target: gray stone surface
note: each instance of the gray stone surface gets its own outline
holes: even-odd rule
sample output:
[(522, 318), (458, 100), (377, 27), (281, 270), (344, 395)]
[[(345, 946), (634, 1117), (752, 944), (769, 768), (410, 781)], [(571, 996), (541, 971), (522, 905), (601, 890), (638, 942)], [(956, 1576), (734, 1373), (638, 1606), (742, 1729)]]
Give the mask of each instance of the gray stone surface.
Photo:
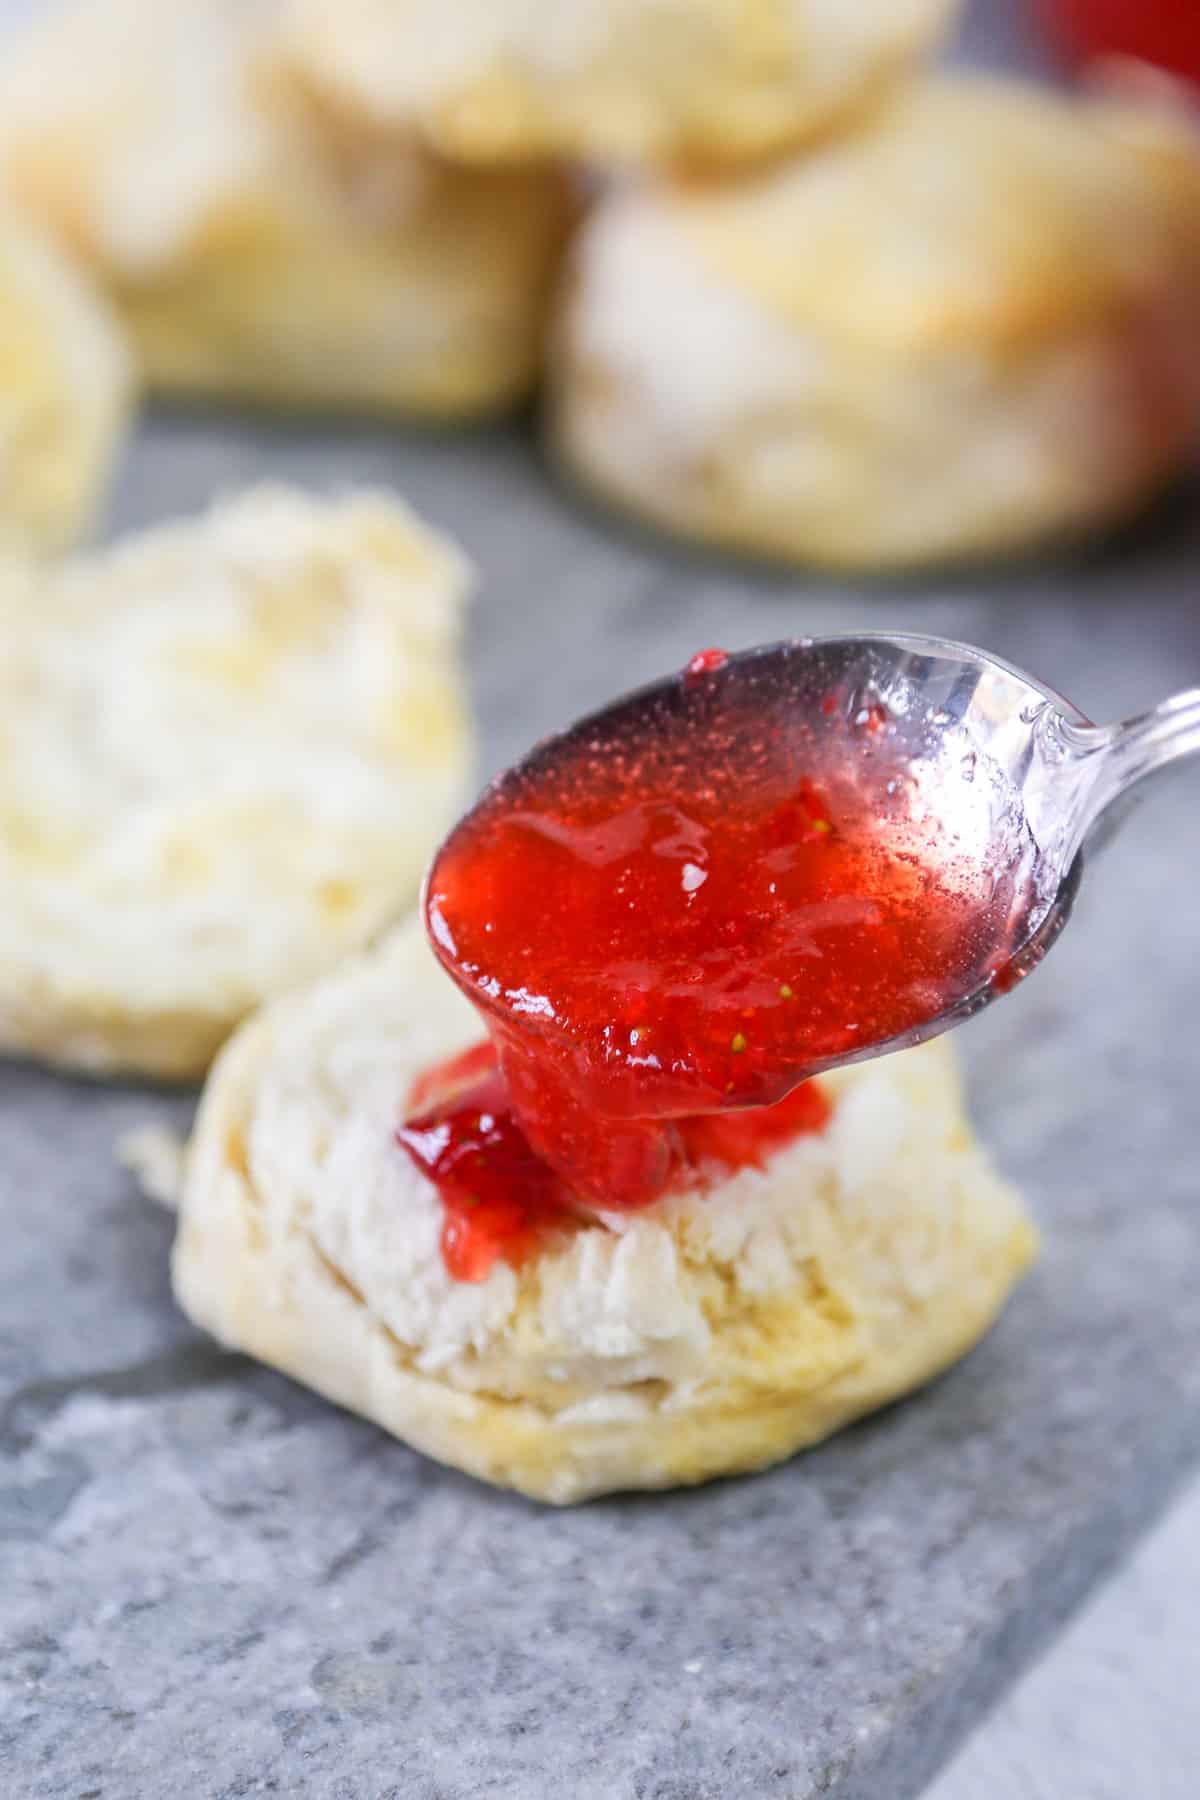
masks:
[[(904, 1800), (1200, 1456), (1200, 1215), (1192, 1157), (1199, 1057), (1190, 1032), (1200, 998), (1194, 927), (1198, 841), (1194, 775), (1155, 797), (1089, 881), (1073, 929), (1035, 981), (964, 1034), (982, 1127), (1031, 1194), (1047, 1236), (1044, 1261), (989, 1341), (935, 1389), (773, 1474), (668, 1499), (603, 1502), (562, 1517), (446, 1474), (286, 1383), (198, 1341), (172, 1308), (165, 1273), (171, 1226), (111, 1164), (113, 1136), (151, 1114), (186, 1119), (190, 1099), (95, 1088), (19, 1068), (0, 1069), (0, 1786), (4, 1800), (208, 1800), (266, 1793), (326, 1800), (766, 1800)], [(619, 686), (673, 664), (698, 644), (876, 625), (955, 631), (1026, 663), (1098, 715), (1130, 710), (1200, 678), (1200, 522), (1196, 486), (1149, 531), (1094, 560), (943, 585), (840, 589), (721, 568), (610, 528), (548, 491), (525, 442), (499, 433), (464, 439), (341, 435), (298, 441), (281, 432), (175, 420), (144, 434), (113, 512), (123, 525), (189, 507), (255, 476), (285, 474), (322, 487), (367, 477), (397, 484), (462, 537), (487, 573), (471, 647), (488, 767)], [(1195, 1792), (1194, 1682), (1170, 1582), (1195, 1592), (1200, 1486), (1193, 1501), (937, 1786), (938, 1800), (1179, 1800)], [(981, 0), (970, 8), (962, 54), (1003, 63), (1031, 55), (1020, 6)], [(45, 1), (0, 0), (0, 27)]]
[[(1200, 969), (1195, 954), (1195, 775), (1164, 784), (1089, 878), (1074, 924), (1043, 971), (964, 1034), (982, 1128), (1029, 1193), (1047, 1234), (1044, 1260), (987, 1343), (931, 1391), (771, 1474), (670, 1498), (614, 1500), (556, 1515), (444, 1472), (287, 1384), (201, 1343), (173, 1311), (165, 1276), (169, 1224), (110, 1162), (113, 1136), (148, 1115), (187, 1116), (187, 1098), (90, 1087), (19, 1067), (0, 1071), (0, 1788), (22, 1800), (280, 1794), (347, 1800), (547, 1800), (760, 1800), (903, 1800), (1200, 1456), (1200, 1225), (1194, 1159)], [(840, 588), (715, 564), (615, 528), (551, 489), (525, 437), (498, 431), (458, 439), (330, 432), (318, 439), (179, 418), (146, 429), (114, 508), (122, 523), (152, 519), (264, 474), (335, 487), (364, 477), (397, 485), (465, 542), (487, 576), (474, 617), (471, 658), (487, 768), (618, 687), (677, 664), (698, 645), (865, 626), (930, 629), (980, 641), (1054, 681), (1097, 716), (1133, 710), (1200, 678), (1200, 511), (1194, 486), (1148, 528), (1096, 557), (949, 583)]]
[(1195, 1630), (1196, 1603), (1200, 1593), (1200, 1482), (1194, 1478), (1183, 1496), (1032, 1670), (1014, 1688), (927, 1792), (926, 1800), (1195, 1800), (1200, 1762), (1200, 1722), (1195, 1713), (1200, 1688), (1200, 1635)]

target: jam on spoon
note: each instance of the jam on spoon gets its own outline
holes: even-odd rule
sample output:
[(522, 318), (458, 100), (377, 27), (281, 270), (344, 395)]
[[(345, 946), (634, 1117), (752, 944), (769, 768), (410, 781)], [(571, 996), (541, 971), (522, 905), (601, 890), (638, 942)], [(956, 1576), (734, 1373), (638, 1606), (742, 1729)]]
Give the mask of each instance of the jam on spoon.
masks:
[(452, 1274), (479, 1279), (499, 1254), (519, 1262), (544, 1230), (587, 1212), (636, 1208), (669, 1191), (757, 1161), (794, 1135), (823, 1128), (830, 1109), (814, 1073), (908, 1036), (987, 977), (1025, 871), (1019, 830), (1007, 866), (983, 858), (967, 812), (960, 827), (930, 804), (882, 694), (809, 665), (703, 650), (679, 676), (551, 739), (495, 782), (439, 850), (425, 888), (425, 922), (442, 965), (481, 1011), (491, 1041), (418, 1084), (399, 1141), (439, 1187), (447, 1213), (444, 1247)]
[(1187, 690), (1126, 721), (1095, 726), (1050, 688), (982, 650), (940, 639), (898, 635), (790, 641), (735, 655), (705, 650), (679, 675), (630, 695), (541, 746), (491, 785), (441, 848), (427, 882), (424, 917), (440, 961), (481, 1012), (491, 1040), (418, 1082), (400, 1141), (443, 1193), (450, 1268), (477, 1280), (500, 1254), (518, 1262), (548, 1223), (645, 1204), (667, 1190), (757, 1162), (797, 1133), (822, 1129), (829, 1108), (812, 1077), (830, 1066), (910, 1045), (954, 1026), (1015, 986), (1047, 953), (1071, 915), (1085, 850), (1109, 838), (1147, 777), (1200, 752), (1200, 689)]

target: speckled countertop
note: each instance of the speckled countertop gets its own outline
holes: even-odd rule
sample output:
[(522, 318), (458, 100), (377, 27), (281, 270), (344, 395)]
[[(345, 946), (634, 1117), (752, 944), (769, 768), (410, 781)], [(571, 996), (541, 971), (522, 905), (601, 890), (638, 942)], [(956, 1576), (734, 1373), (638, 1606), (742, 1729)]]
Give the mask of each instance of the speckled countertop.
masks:
[[(185, 1119), (190, 1101), (0, 1068), (0, 1789), (17, 1800), (171, 1800), (271, 1793), (335, 1800), (626, 1800), (899, 1800), (916, 1793), (953, 1744), (1200, 1459), (1200, 1211), (1195, 1164), (1200, 969), (1190, 895), (1199, 849), (1194, 774), (1163, 786), (1088, 880), (1073, 926), (1040, 974), (964, 1034), (981, 1128), (1029, 1194), (1046, 1233), (1046, 1255), (991, 1338), (933, 1390), (771, 1474), (667, 1498), (608, 1501), (553, 1514), (441, 1470), (288, 1384), (202, 1342), (173, 1309), (166, 1279), (171, 1222), (140, 1197), (109, 1155), (117, 1133), (154, 1115)], [(630, 681), (678, 664), (696, 645), (865, 626), (926, 629), (979, 641), (1057, 684), (1096, 716), (1133, 711), (1200, 677), (1200, 491), (1194, 486), (1138, 536), (1090, 559), (932, 585), (840, 589), (692, 558), (610, 526), (551, 490), (525, 435), (500, 430), (457, 438), (347, 432), (305, 438), (251, 424), (172, 419), (147, 426), (116, 496), (114, 523), (142, 523), (268, 473), (335, 487), (360, 478), (392, 482), (463, 540), (485, 573), (470, 653), (487, 767)], [(1195, 1504), (1110, 1594), (1046, 1667), (940, 1781), (936, 1800), (1183, 1800), (1168, 1782), (1200, 1754), (1194, 1707), (1176, 1707), (1160, 1784), (1107, 1786), (1124, 1744), (1116, 1698), (1147, 1677), (1128, 1652), (1164, 1634), (1166, 1568), (1196, 1591)], [(1094, 1734), (1075, 1715), (1091, 1693), (1099, 1712)]]

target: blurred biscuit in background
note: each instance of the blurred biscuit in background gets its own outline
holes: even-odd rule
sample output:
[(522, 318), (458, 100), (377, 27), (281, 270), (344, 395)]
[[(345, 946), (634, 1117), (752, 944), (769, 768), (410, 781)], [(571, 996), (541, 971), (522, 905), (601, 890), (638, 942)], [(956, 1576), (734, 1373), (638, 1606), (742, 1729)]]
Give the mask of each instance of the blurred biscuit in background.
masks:
[(1195, 133), (1177, 113), (1068, 98), (1009, 80), (947, 75), (925, 79), (852, 135), (793, 162), (734, 182), (658, 181), (616, 193), (594, 213), (575, 250), (551, 365), (550, 430), (559, 454), (584, 482), (621, 506), (688, 537), (802, 563), (883, 570), (1018, 550), (1122, 521), (1172, 478), (1195, 443), (1200, 415), (1200, 151)]
[(106, 303), (55, 246), (7, 213), (0, 212), (0, 539), (34, 551), (58, 550), (85, 532), (106, 489), (129, 419), (134, 391), (133, 364), (122, 332)]
[(958, 14), (958, 0), (557, 0), (339, 0), (288, 0), (284, 41), (294, 70), (335, 104), (380, 126), (406, 131), (416, 120), (437, 148), (458, 159), (485, 164), (562, 156), (730, 164), (780, 152), (812, 136), (884, 92), (942, 40)]
[(463, 803), (471, 746), (456, 656), (467, 573), (459, 556), (395, 500), (368, 493), (327, 501), (284, 488), (253, 489), (201, 518), (159, 527), (44, 573), (16, 563), (0, 572), (0, 798), (0, 1049), (76, 1068), (182, 1078), (200, 1075), (224, 1036), (266, 996), (325, 969), (365, 943), (412, 904), (426, 860)]
[(28, 30), (9, 50), (0, 77), (0, 179), (18, 203), (57, 234), (108, 289), (128, 324), (151, 385), (162, 391), (263, 403), (452, 419), (502, 409), (530, 388), (540, 364), (545, 309), (571, 208), (564, 179), (555, 171), (454, 171), (410, 142), (379, 143), (342, 120), (333, 128), (289, 102), (270, 73), (275, 0), (74, 0)]

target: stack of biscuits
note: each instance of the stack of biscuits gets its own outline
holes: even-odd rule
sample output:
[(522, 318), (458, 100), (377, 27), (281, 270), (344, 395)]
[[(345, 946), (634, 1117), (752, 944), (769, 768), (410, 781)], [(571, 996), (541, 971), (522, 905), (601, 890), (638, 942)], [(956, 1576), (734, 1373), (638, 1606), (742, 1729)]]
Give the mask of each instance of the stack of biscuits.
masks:
[[(955, 22), (955, 0), (371, 0), (69, 0), (19, 41), (0, 74), (0, 190), (101, 289), (129, 333), (144, 380), (158, 392), (266, 405), (456, 421), (506, 408), (544, 379), (547, 438), (562, 465), (602, 496), (684, 536), (803, 564), (886, 570), (1020, 550), (1123, 520), (1171, 479), (1195, 442), (1200, 409), (1200, 156), (1194, 124), (1164, 104), (1069, 96), (1020, 82), (928, 70)], [(51, 540), (74, 527), (98, 483), (97, 420), (57, 421), (58, 506), (38, 491), (7, 508)], [(123, 389), (111, 356), (97, 359), (96, 406), (111, 437)], [(69, 351), (37, 356), (48, 409)]]

